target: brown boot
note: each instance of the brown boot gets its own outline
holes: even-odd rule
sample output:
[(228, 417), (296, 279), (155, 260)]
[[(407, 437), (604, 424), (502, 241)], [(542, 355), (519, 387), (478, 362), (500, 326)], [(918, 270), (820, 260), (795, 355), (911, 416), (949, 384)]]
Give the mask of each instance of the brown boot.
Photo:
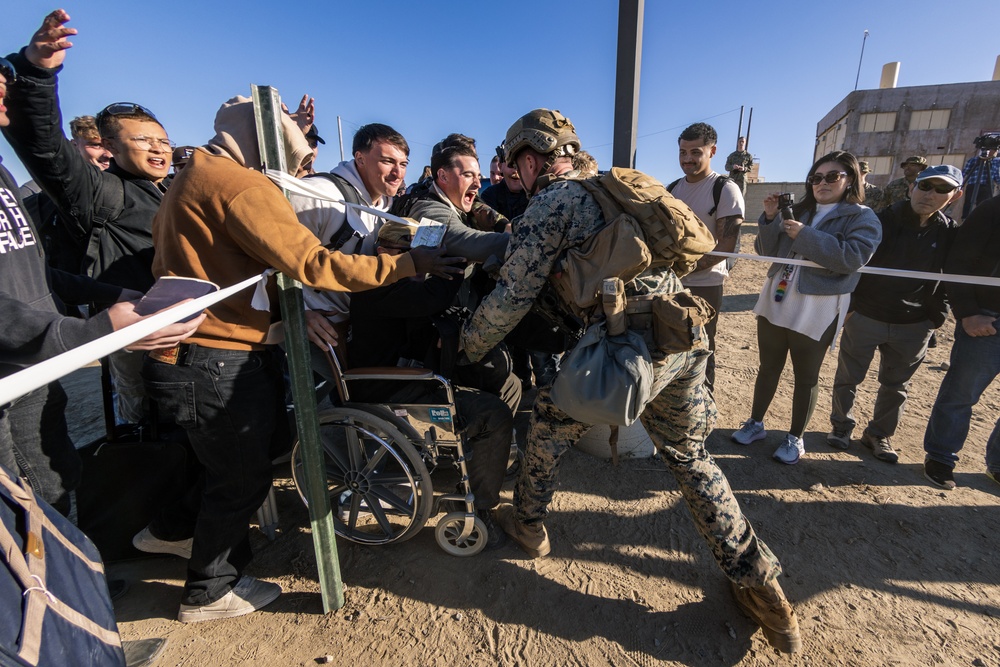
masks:
[(495, 520), (503, 529), (505, 533), (532, 558), (538, 558), (546, 556), (550, 551), (550, 544), (545, 526), (540, 524), (534, 526), (525, 524), (516, 519), (513, 505), (505, 503), (498, 506), (494, 511)]
[(761, 627), (769, 644), (783, 653), (796, 653), (801, 651), (802, 644), (797, 619), (793, 610), (776, 579), (763, 586), (750, 588), (732, 582), (732, 590), (735, 601), (744, 613)]

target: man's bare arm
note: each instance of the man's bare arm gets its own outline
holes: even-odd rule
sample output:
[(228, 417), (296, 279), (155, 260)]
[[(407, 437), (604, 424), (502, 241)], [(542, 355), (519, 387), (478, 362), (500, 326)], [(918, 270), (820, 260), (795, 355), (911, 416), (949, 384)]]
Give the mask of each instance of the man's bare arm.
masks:
[[(715, 249), (722, 252), (734, 252), (739, 237), (743, 217), (738, 214), (717, 219), (715, 233), (717, 241)], [(709, 254), (704, 256), (698, 261), (696, 270), (702, 270), (707, 269), (725, 260), (726, 258)]]

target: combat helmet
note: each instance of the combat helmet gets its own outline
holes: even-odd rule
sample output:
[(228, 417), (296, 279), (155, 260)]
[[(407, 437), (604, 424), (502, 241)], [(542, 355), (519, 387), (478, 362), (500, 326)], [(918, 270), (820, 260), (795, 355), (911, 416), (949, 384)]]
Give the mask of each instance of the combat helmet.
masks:
[(515, 166), (514, 160), (518, 152), (524, 148), (531, 148), (540, 153), (549, 156), (549, 161), (554, 161), (557, 157), (571, 156), (580, 150), (581, 144), (572, 122), (558, 111), (540, 108), (531, 111), (520, 118), (508, 129), (503, 145), (505, 162), (511, 167)]

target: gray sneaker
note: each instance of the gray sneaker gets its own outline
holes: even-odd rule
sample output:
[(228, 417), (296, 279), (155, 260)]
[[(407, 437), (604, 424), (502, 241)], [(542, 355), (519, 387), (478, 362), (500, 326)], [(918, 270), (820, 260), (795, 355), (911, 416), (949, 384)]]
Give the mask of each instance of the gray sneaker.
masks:
[(837, 449), (846, 450), (849, 448), (851, 441), (851, 433), (849, 430), (835, 427), (832, 431), (827, 434), (826, 440), (828, 445)]
[(156, 537), (150, 532), (148, 526), (133, 537), (132, 543), (134, 547), (140, 551), (148, 553), (157, 553), (175, 555), (185, 559), (190, 559), (193, 541), (193, 538), (177, 541), (170, 541), (162, 540)]
[(215, 602), (202, 606), (181, 604), (178, 616), (179, 622), (190, 623), (237, 617), (251, 613), (269, 604), (278, 598), (281, 593), (281, 589), (279, 585), (263, 581), (247, 576), (242, 576), (231, 590), (224, 596)]
[(764, 439), (767, 435), (763, 422), (757, 422), (751, 418), (745, 421), (741, 426), (741, 428), (732, 434), (732, 440), (743, 445), (748, 445), (758, 440)]
[(785, 464), (790, 465), (796, 464), (805, 452), (803, 439), (788, 433), (785, 440), (773, 454), (773, 458)]
[(876, 459), (890, 463), (895, 463), (899, 460), (897, 452), (893, 450), (887, 437), (880, 437), (874, 436), (865, 431), (862, 436), (861, 441), (864, 446), (872, 450), (873, 454)]

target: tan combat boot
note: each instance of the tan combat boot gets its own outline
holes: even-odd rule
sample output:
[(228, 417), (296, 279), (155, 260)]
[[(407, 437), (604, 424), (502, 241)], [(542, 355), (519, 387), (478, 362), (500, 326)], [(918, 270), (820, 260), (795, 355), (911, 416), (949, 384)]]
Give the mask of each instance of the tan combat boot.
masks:
[(540, 524), (536, 526), (527, 525), (516, 519), (513, 505), (505, 503), (497, 507), (494, 511), (495, 520), (503, 529), (505, 533), (525, 551), (531, 558), (538, 558), (546, 556), (550, 551), (550, 544), (545, 526)]
[(802, 644), (796, 615), (776, 579), (763, 586), (757, 587), (746, 587), (732, 582), (732, 591), (736, 602), (744, 613), (761, 627), (769, 644), (783, 653), (796, 653), (801, 650)]

